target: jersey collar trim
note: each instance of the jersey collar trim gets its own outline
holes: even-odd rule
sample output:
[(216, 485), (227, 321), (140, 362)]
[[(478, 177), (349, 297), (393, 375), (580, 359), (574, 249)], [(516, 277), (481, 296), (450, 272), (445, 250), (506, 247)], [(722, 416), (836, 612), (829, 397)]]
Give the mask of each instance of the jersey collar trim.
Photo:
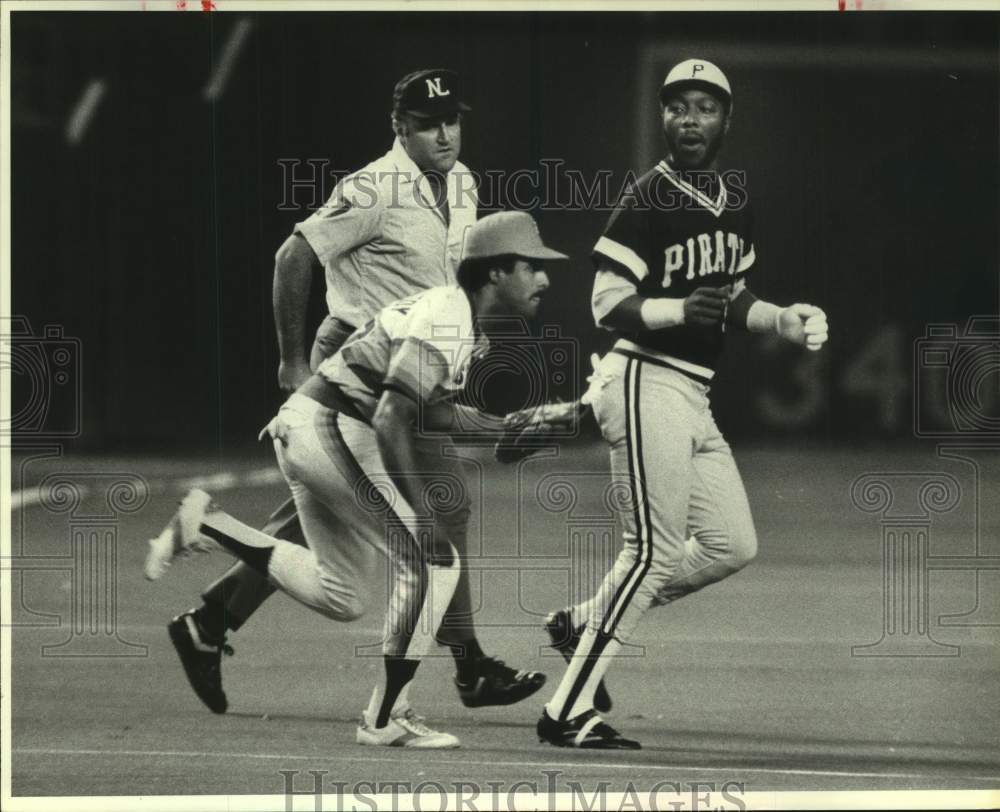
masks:
[(656, 164), (656, 169), (668, 180), (679, 189), (688, 195), (718, 218), (725, 211), (727, 192), (720, 176), (719, 181), (719, 193), (717, 198), (714, 202), (709, 197), (677, 175), (665, 160)]

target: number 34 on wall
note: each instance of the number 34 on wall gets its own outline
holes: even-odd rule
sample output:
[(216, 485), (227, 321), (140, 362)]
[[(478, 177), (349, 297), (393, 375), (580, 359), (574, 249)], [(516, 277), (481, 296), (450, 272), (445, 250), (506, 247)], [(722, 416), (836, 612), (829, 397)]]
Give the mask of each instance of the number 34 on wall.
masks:
[[(784, 367), (782, 376), (787, 378), (790, 389), (779, 394), (772, 389), (764, 388), (756, 398), (757, 413), (766, 424), (779, 428), (807, 428), (817, 423), (831, 406), (831, 401), (867, 401), (875, 406), (875, 423), (884, 432), (895, 432), (900, 430), (910, 402), (907, 397), (913, 390), (909, 359), (905, 355), (905, 339), (903, 331), (898, 325), (889, 324), (882, 327), (835, 376), (829, 376), (830, 356), (829, 351), (815, 353), (791, 348), (776, 336), (763, 337), (760, 351), (765, 358), (783, 357), (787, 364), (789, 348), (794, 352), (789, 365)], [(831, 392), (831, 377), (835, 388)]]

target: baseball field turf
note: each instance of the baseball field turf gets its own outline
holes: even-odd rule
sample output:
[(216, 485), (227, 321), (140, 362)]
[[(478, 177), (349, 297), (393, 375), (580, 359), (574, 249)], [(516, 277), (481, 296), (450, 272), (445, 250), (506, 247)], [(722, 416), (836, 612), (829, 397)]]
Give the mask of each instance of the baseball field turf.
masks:
[[(222, 664), (231, 709), (224, 717), (210, 714), (191, 693), (165, 632), (166, 621), (197, 602), (198, 591), (230, 562), (222, 553), (177, 563), (160, 583), (146, 583), (141, 571), (146, 539), (159, 530), (188, 486), (201, 483), (232, 514), (260, 523), (286, 493), (265, 453), (234, 459), (15, 458), (13, 592), (12, 785), (13, 795), (279, 795), (290, 785), (309, 794), (317, 770), (330, 794), (337, 782), (362, 793), (392, 782), (454, 790), (456, 782), (472, 782), (486, 801), (491, 781), (502, 797), (519, 780), (563, 791), (647, 791), (658, 784), (729, 786), (733, 792), (935, 789), (1000, 790), (1000, 696), (997, 686), (1000, 573), (990, 567), (1000, 526), (989, 496), (997, 487), (996, 470), (969, 464), (936, 457), (933, 450), (735, 449), (760, 536), (760, 557), (741, 574), (652, 613), (640, 624), (638, 646), (609, 670), (608, 683), (615, 705), (608, 721), (644, 746), (631, 753), (560, 750), (537, 742), (534, 724), (565, 666), (546, 644), (540, 621), (602, 575), (608, 552), (600, 543), (614, 524), (601, 497), (608, 478), (602, 446), (580, 446), (516, 469), (499, 467), (482, 451), (469, 451), (475, 503), (470, 559), (483, 648), (517, 667), (544, 670), (550, 679), (540, 694), (510, 708), (465, 709), (451, 684), (452, 662), (440, 648), (420, 669), (410, 697), (429, 723), (462, 739), (459, 750), (419, 752), (358, 747), (354, 727), (379, 666), (382, 576), (372, 573), (370, 612), (355, 624), (335, 624), (276, 594), (230, 642), (237, 652)], [(930, 534), (925, 558), (888, 569), (883, 547), (903, 527)], [(951, 509), (920, 515), (919, 489), (944, 473), (959, 486)], [(79, 536), (96, 528), (113, 558), (81, 564)], [(88, 631), (92, 613), (80, 603), (87, 578), (101, 593), (99, 634)], [(78, 484), (75, 507), (55, 498), (51, 474)], [(866, 474), (889, 485), (891, 506), (861, 492)], [(139, 483), (135, 500), (107, 498), (116, 481)]]

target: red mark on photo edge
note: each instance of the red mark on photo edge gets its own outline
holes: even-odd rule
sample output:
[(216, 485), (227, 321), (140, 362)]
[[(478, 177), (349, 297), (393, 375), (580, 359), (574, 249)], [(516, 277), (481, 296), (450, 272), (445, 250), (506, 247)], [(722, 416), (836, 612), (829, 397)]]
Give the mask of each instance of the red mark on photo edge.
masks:
[(208, 12), (209, 11), (214, 11), (216, 8), (215, 3), (210, 0), (201, 0), (202, 11)]
[(186, 10), (187, 4), (186, 0), (177, 0), (176, 5), (176, 10)]

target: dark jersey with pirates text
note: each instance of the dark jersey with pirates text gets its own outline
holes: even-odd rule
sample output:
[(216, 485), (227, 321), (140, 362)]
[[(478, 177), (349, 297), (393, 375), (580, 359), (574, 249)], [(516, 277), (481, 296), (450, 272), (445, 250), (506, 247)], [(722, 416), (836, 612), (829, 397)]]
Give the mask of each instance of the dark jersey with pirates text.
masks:
[[(624, 193), (594, 249), (594, 254), (611, 259), (615, 271), (630, 280), (642, 297), (683, 299), (699, 287), (721, 287), (742, 281), (756, 259), (752, 239), (752, 219), (745, 190), (721, 179), (716, 172), (682, 172), (672, 169), (663, 160)], [(630, 333), (618, 331), (618, 335), (644, 348), (698, 367), (712, 374), (723, 345), (724, 334), (721, 325), (713, 328), (684, 324), (659, 330)]]

